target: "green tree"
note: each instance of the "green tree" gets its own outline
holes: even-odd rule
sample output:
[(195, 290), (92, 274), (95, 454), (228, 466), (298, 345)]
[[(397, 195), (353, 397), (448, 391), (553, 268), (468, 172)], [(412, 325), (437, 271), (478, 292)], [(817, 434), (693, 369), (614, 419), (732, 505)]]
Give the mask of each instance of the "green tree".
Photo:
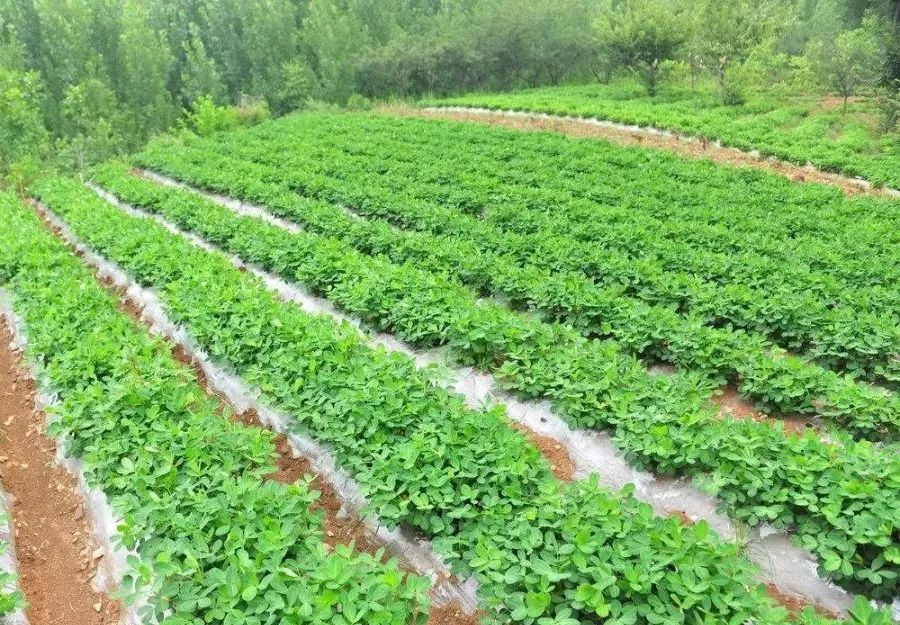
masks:
[(830, 87), (843, 97), (843, 109), (846, 113), (848, 100), (862, 89), (876, 85), (882, 75), (882, 52), (878, 38), (873, 31), (873, 26), (870, 22), (858, 28), (841, 32), (832, 46), (819, 41), (810, 46), (809, 54), (813, 59), (823, 83)]
[(316, 74), (320, 89), (319, 96), (327, 100), (344, 104), (355, 89), (357, 61), (370, 42), (364, 25), (353, 12), (345, 10), (330, 0), (311, 0), (306, 18), (303, 23), (304, 35), (304, 42), (310, 52), (312, 69)]
[(293, 0), (257, 0), (243, 3), (240, 14), (241, 30), (246, 41), (259, 42), (264, 45), (246, 45), (248, 72), (241, 91), (255, 97), (261, 97), (269, 101), (273, 100), (283, 77), (282, 71), (285, 65), (296, 59), (300, 53), (300, 34), (301, 22), (298, 10), (298, 4)]
[(112, 89), (98, 78), (94, 76), (68, 88), (61, 107), (67, 143), (62, 155), (77, 169), (82, 170), (92, 164), (106, 160), (120, 152), (123, 139), (123, 122), (124, 118)]
[(692, 42), (691, 47), (702, 59), (702, 65), (712, 71), (723, 95), (729, 93), (728, 72), (730, 68), (747, 60), (753, 50), (774, 36), (778, 27), (789, 22), (792, 10), (780, 0), (731, 0), (725, 3), (718, 0), (702, 0), (693, 7)]
[(118, 100), (128, 108), (134, 121), (132, 132), (132, 141), (137, 143), (171, 126), (178, 117), (178, 109), (173, 105), (171, 95), (167, 89), (167, 82), (175, 60), (161, 35), (151, 29), (146, 11), (138, 0), (127, 0), (123, 10), (122, 27), (119, 45), (119, 74), (115, 83), (115, 90)]
[(184, 58), (180, 74), (180, 93), (183, 104), (187, 106), (204, 96), (209, 96), (215, 103), (220, 104), (225, 103), (227, 96), (226, 89), (214, 60), (207, 53), (205, 45), (199, 35), (196, 25), (191, 25), (191, 37), (183, 43)]
[(11, 70), (22, 71), (27, 71), (25, 59), (26, 51), (24, 46), (19, 39), (14, 25), (10, 24), (4, 24), (0, 17), (0, 67)]
[(303, 58), (286, 62), (282, 65), (280, 77), (270, 98), (273, 110), (276, 114), (281, 115), (302, 107), (317, 92), (316, 78), (312, 70)]
[[(41, 112), (42, 87), (39, 75), (35, 72), (22, 72), (0, 68), (0, 177), (9, 180), (10, 173), (22, 176), (37, 170), (42, 159), (46, 156), (49, 146), (49, 134), (43, 123)], [(14, 184), (22, 181), (12, 180)]]
[(665, 3), (654, 0), (632, 0), (614, 6), (596, 21), (598, 36), (603, 40), (606, 53), (614, 60), (635, 73), (650, 95), (655, 95), (668, 61), (675, 60), (687, 39), (688, 31), (687, 16), (680, 5), (673, 3)]
[(52, 132), (59, 132), (62, 124), (60, 106), (69, 86), (78, 82), (84, 77), (85, 68), (96, 66), (99, 56), (91, 36), (92, 15), (90, 3), (80, 0), (33, 0), (33, 2), (22, 2), (20, 16), (25, 22), (16, 24), (17, 33), (29, 48), (28, 69), (39, 72), (47, 91), (42, 105), (47, 126)]

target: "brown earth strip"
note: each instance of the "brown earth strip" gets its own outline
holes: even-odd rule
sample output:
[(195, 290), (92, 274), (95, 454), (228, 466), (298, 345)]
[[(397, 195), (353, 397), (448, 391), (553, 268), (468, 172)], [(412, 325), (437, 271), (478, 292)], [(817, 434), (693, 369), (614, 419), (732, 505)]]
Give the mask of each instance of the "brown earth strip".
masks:
[(523, 114), (510, 115), (500, 111), (481, 110), (477, 112), (446, 109), (422, 109), (404, 105), (387, 105), (376, 109), (381, 113), (398, 116), (444, 119), (502, 126), (528, 132), (549, 131), (580, 138), (599, 138), (623, 145), (664, 150), (689, 158), (710, 160), (718, 164), (755, 168), (782, 175), (796, 182), (820, 183), (838, 187), (848, 196), (862, 193), (888, 197), (897, 197), (897, 191), (875, 187), (865, 181), (740, 150), (716, 144), (707, 140), (676, 134), (664, 134), (645, 129), (629, 129), (611, 125), (598, 125), (586, 119), (558, 117), (547, 118)]
[(46, 417), (36, 404), (36, 385), (21, 362), (21, 355), (11, 349), (12, 334), (5, 318), (0, 323), (0, 474), (4, 490), (12, 496), (11, 514), (19, 572), (19, 586), (28, 605), (26, 613), (31, 625), (112, 625), (119, 622), (121, 605), (106, 594), (93, 591), (92, 581), (104, 556), (92, 541), (84, 500), (74, 476), (56, 462), (56, 441), (45, 433)]
[(552, 438), (538, 434), (523, 424), (510, 422), (510, 427), (524, 435), (540, 452), (549, 463), (553, 474), (559, 481), (568, 482), (574, 480), (575, 467), (567, 451), (559, 442)]
[(752, 401), (741, 396), (735, 385), (730, 384), (723, 387), (719, 393), (715, 394), (712, 398), (713, 403), (718, 406), (720, 415), (727, 415), (737, 419), (773, 423), (781, 422), (786, 433), (797, 435), (802, 435), (811, 430), (816, 431), (815, 425), (811, 420), (796, 416), (773, 417), (757, 410)]
[[(775, 417), (758, 410), (752, 401), (741, 395), (736, 384), (727, 384), (722, 387), (711, 397), (711, 401), (718, 409), (719, 418), (729, 417), (740, 420), (751, 420), (773, 424), (781, 422), (787, 434), (801, 435), (810, 430), (820, 433), (815, 420), (796, 416), (783, 416)], [(657, 363), (649, 366), (647, 370), (650, 375), (670, 375), (676, 372), (677, 368), (667, 363)]]
[(839, 620), (839, 616), (819, 606), (812, 604), (792, 595), (787, 594), (778, 589), (774, 584), (768, 583), (765, 586), (766, 594), (788, 610), (793, 621), (799, 614), (808, 607), (812, 607), (819, 615), (830, 619)]

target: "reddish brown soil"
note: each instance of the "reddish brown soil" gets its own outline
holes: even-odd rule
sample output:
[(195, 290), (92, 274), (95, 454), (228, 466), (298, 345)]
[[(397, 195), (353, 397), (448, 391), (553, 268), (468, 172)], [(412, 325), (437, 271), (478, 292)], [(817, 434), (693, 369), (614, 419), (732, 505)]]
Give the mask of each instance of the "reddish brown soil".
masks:
[[(825, 112), (833, 110), (837, 108), (842, 108), (844, 104), (844, 98), (841, 96), (825, 96), (813, 107), (812, 112)], [(860, 102), (865, 101), (865, 98), (860, 96), (852, 96), (848, 98), (848, 105)]]
[(682, 524), (682, 525), (689, 526), (694, 524), (694, 522), (687, 514), (687, 513), (681, 510), (672, 510), (668, 516), (674, 517), (678, 519)]
[(796, 182), (816, 182), (838, 187), (847, 195), (864, 193), (884, 196), (893, 194), (886, 190), (872, 187), (853, 178), (754, 154), (733, 148), (720, 146), (705, 140), (696, 140), (679, 135), (665, 135), (643, 130), (633, 130), (592, 124), (585, 120), (559, 118), (555, 119), (507, 115), (499, 111), (479, 113), (447, 110), (427, 110), (401, 105), (391, 105), (379, 108), (383, 114), (445, 119), (502, 126), (528, 132), (541, 131), (550, 131), (576, 137), (605, 139), (622, 145), (653, 148), (672, 152), (684, 157), (710, 160), (719, 164), (747, 167), (764, 170), (782, 175)]
[(752, 402), (741, 396), (734, 385), (730, 384), (722, 388), (721, 392), (713, 397), (713, 402), (720, 408), (719, 415), (726, 414), (737, 419), (749, 419), (762, 422), (782, 422), (786, 432), (801, 435), (812, 428), (812, 424), (799, 417), (780, 417), (776, 418), (757, 411)]
[(455, 605), (447, 605), (443, 606), (430, 608), (427, 625), (478, 625), (480, 616), (478, 613), (467, 614), (463, 612)]
[(799, 615), (805, 609), (810, 606), (820, 615), (828, 618), (838, 620), (839, 616), (821, 607), (807, 602), (792, 595), (787, 594), (778, 589), (774, 584), (768, 583), (765, 584), (766, 594), (789, 611), (792, 619)]
[[(779, 422), (783, 423), (786, 432), (801, 435), (810, 429), (816, 430), (814, 424), (801, 417), (774, 417), (757, 410), (752, 402), (741, 395), (735, 384), (728, 384), (720, 389), (712, 398), (712, 402), (718, 407), (718, 414), (721, 419), (727, 416), (736, 419), (773, 423)], [(673, 373), (678, 370), (674, 366), (664, 363), (660, 363), (649, 366), (647, 371), (652, 375), (665, 375)]]
[(553, 438), (540, 435), (524, 425), (517, 423), (510, 422), (510, 426), (524, 435), (540, 452), (549, 462), (553, 475), (560, 481), (568, 482), (574, 480), (575, 467), (566, 449)]
[(45, 414), (35, 406), (36, 385), (23, 368), (19, 356), (9, 348), (12, 337), (5, 319), (0, 319), (0, 427), (3, 435), (0, 441), (0, 475), (4, 490), (14, 498), (11, 512), (19, 574), (19, 584), (28, 606), (26, 613), (31, 625), (111, 625), (119, 622), (121, 605), (104, 594), (95, 592), (91, 584), (103, 557), (93, 544), (83, 499), (75, 478), (55, 462), (56, 444), (45, 432)]

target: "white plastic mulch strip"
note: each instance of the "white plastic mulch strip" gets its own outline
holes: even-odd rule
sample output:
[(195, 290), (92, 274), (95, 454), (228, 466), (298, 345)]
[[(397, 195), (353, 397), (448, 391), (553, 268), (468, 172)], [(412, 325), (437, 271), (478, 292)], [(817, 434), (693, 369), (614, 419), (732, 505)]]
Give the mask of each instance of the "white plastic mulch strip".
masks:
[[(453, 106), (427, 106), (420, 110), (433, 113), (454, 112), (485, 116), (532, 119), (562, 122), (613, 129), (613, 130), (651, 136), (660, 136), (670, 138), (680, 142), (696, 144), (705, 143), (714, 147), (742, 153), (755, 160), (775, 163), (796, 164), (774, 157), (765, 157), (757, 150), (746, 151), (723, 143), (719, 140), (707, 141), (695, 136), (651, 126), (643, 126), (623, 123), (592, 117), (579, 117), (508, 109), (493, 109), (481, 107)], [(828, 178), (833, 183), (848, 183), (856, 186), (863, 190), (876, 190), (890, 196), (900, 197), (900, 190), (887, 187), (876, 187), (869, 180), (820, 169), (809, 162), (801, 166), (810, 171), (822, 175), (823, 179)]]
[[(341, 514), (359, 516), (370, 535), (392, 555), (399, 559), (416, 573), (432, 580), (431, 596), (433, 604), (438, 606), (456, 603), (466, 612), (474, 612), (477, 608), (477, 583), (473, 578), (457, 581), (443, 560), (434, 550), (430, 542), (410, 536), (401, 529), (388, 530), (373, 516), (364, 514), (368, 503), (360, 487), (348, 473), (340, 468), (330, 451), (309, 437), (297, 434), (293, 425), (295, 421), (290, 415), (274, 410), (259, 401), (260, 392), (246, 384), (239, 376), (212, 361), (204, 349), (195, 342), (186, 330), (169, 319), (161, 300), (155, 292), (136, 283), (116, 264), (96, 254), (78, 240), (63, 221), (45, 206), (37, 204), (39, 211), (58, 228), (63, 239), (83, 254), (83, 259), (96, 270), (98, 276), (125, 290), (124, 298), (141, 309), (141, 317), (149, 325), (152, 332), (181, 347), (205, 374), (209, 387), (227, 400), (238, 413), (253, 409), (263, 424), (275, 431), (286, 435), (294, 456), (307, 459), (316, 473), (334, 488), (342, 503)], [(105, 192), (94, 190), (126, 211), (141, 218), (154, 218), (174, 233), (185, 234), (170, 224), (117, 202)], [(195, 237), (184, 234), (194, 244), (212, 252), (216, 250)], [(231, 258), (236, 267), (246, 267), (241, 261)]]
[[(0, 553), (0, 572), (16, 576), (16, 580), (10, 585), (1, 590), (8, 593), (18, 591), (18, 564), (15, 552), (15, 535), (10, 512), (12, 505), (11, 496), (0, 490), (0, 541), (6, 544), (6, 549)], [(0, 618), (3, 625), (30, 625), (23, 607), (19, 607), (14, 611)], [(0, 291), (0, 299), (4, 296)]]
[[(475, 408), (499, 404), (505, 405), (508, 417), (540, 435), (552, 438), (566, 450), (576, 469), (576, 477), (582, 478), (594, 473), (606, 488), (617, 490), (628, 484), (634, 484), (636, 498), (647, 503), (661, 516), (683, 512), (693, 521), (704, 520), (724, 538), (738, 540), (747, 545), (747, 556), (760, 567), (762, 580), (772, 583), (785, 593), (802, 598), (833, 612), (844, 613), (852, 602), (852, 595), (818, 575), (815, 556), (794, 544), (791, 536), (766, 525), (755, 528), (735, 525), (727, 516), (717, 512), (717, 500), (685, 479), (661, 478), (632, 467), (617, 449), (610, 436), (598, 431), (573, 429), (551, 410), (549, 402), (522, 401), (500, 390), (493, 376), (467, 368), (444, 367), (451, 386), (464, 397), (469, 406)], [(244, 267), (264, 280), (267, 286), (286, 300), (294, 302), (309, 312), (324, 313), (362, 329), (363, 324), (357, 319), (339, 312), (332, 304), (210, 245), (162, 218), (125, 204), (107, 192), (92, 186), (101, 197), (132, 214), (157, 221), (173, 232), (178, 232), (205, 249), (216, 251), (228, 257), (235, 266)], [(277, 225), (284, 220), (273, 216), (263, 207), (205, 192), (165, 176), (145, 171), (144, 175), (161, 183), (190, 190), (240, 214), (251, 216), (269, 215), (266, 221)], [(446, 351), (438, 349), (418, 351), (388, 334), (372, 333), (368, 335), (371, 344), (409, 355), (419, 367), (447, 363)], [(291, 224), (295, 232), (299, 226)]]
[[(128, 556), (136, 554), (113, 544), (119, 522), (102, 491), (89, 486), (86, 479), (83, 464), (79, 459), (65, 456), (66, 440), (62, 439), (57, 447), (56, 462), (76, 478), (85, 506), (94, 544), (102, 551), (104, 557), (100, 559), (92, 585), (96, 591), (110, 593), (116, 590), (126, 571)], [(11, 346), (15, 351), (23, 351), (27, 344), (27, 334), (22, 319), (14, 312), (8, 294), (0, 287), (0, 314), (7, 319), (13, 338)], [(49, 422), (49, 409), (58, 405), (58, 399), (48, 382), (35, 375), (32, 369), (23, 363), (36, 383), (36, 408), (44, 412)], [(143, 622), (139, 616), (139, 611), (148, 601), (144, 596), (129, 606), (123, 606), (120, 625), (139, 625)]]

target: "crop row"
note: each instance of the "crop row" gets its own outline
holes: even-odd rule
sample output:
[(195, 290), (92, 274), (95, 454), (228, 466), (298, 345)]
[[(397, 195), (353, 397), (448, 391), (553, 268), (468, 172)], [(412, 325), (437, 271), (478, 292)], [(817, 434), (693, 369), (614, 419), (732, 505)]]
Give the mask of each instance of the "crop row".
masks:
[[(772, 258), (691, 251), (687, 232), (695, 228), (694, 224), (677, 223), (674, 231), (655, 232), (656, 223), (606, 223), (582, 202), (532, 202), (533, 184), (520, 184), (505, 191), (488, 187), (461, 209), (454, 201), (456, 174), (473, 167), (470, 149), (463, 164), (441, 157), (438, 183), (432, 183), (419, 163), (400, 162), (397, 153), (414, 148), (394, 145), (391, 138), (378, 142), (377, 154), (357, 155), (353, 141), (333, 136), (310, 138), (304, 127), (279, 137), (248, 135), (254, 139), (227, 146), (233, 157), (251, 159), (275, 166), (282, 176), (306, 195), (341, 203), (393, 221), (400, 226), (469, 239), (480, 249), (509, 256), (518, 262), (557, 272), (575, 272), (653, 305), (670, 307), (715, 326), (729, 325), (764, 334), (790, 351), (803, 352), (825, 366), (873, 379), (900, 379), (900, 323), (897, 318), (900, 296), (892, 283), (864, 289), (805, 272), (786, 280)], [(643, 249), (655, 239), (665, 262), (619, 249), (629, 240), (631, 249)], [(508, 197), (506, 208), (499, 208), (492, 199), (499, 195)], [(728, 276), (709, 275), (727, 266)], [(866, 249), (867, 259), (871, 260), (872, 249)], [(413, 149), (423, 152), (421, 143)], [(303, 142), (295, 141), (302, 132)]]
[[(880, 285), (885, 272), (900, 270), (900, 258), (896, 253), (900, 220), (897, 200), (844, 197), (834, 189), (792, 183), (777, 176), (722, 167), (631, 148), (623, 149), (590, 141), (580, 142), (545, 134), (521, 133), (464, 124), (371, 116), (301, 115), (215, 138), (215, 142), (230, 149), (252, 139), (291, 145), (286, 157), (300, 152), (319, 159), (306, 165), (341, 180), (345, 165), (354, 171), (367, 164), (368, 182), (377, 186), (393, 185), (396, 192), (414, 193), (421, 201), (439, 193), (441, 203), (464, 213), (513, 217), (522, 210), (593, 215), (593, 221), (577, 223), (592, 234), (602, 234), (607, 226), (636, 220), (675, 229), (697, 249), (724, 250), (806, 262), (827, 275), (848, 275), (856, 286), (866, 275)], [(863, 251), (880, 262), (869, 267), (856, 256)], [(340, 153), (341, 163), (333, 164), (335, 150)], [(377, 139), (366, 143), (366, 135)], [(415, 186), (407, 182), (414, 175)]]
[(435, 102), (440, 106), (458, 105), (603, 119), (623, 123), (667, 129), (713, 140), (744, 150), (753, 150), (803, 165), (810, 161), (823, 169), (863, 177), (875, 183), (900, 188), (900, 177), (896, 165), (900, 152), (900, 139), (890, 133), (876, 139), (861, 121), (838, 110), (824, 111), (813, 101), (794, 100), (787, 103), (761, 96), (753, 96), (746, 105), (723, 105), (714, 95), (683, 91), (654, 98), (643, 97), (626, 85), (595, 85), (552, 87), (505, 94), (472, 94)]
[(900, 402), (895, 395), (861, 384), (796, 357), (774, 353), (761, 337), (725, 328), (709, 328), (698, 319), (686, 318), (665, 307), (651, 306), (622, 295), (619, 289), (601, 287), (584, 277), (557, 274), (521, 265), (506, 256), (477, 249), (471, 242), (419, 232), (400, 231), (378, 220), (354, 219), (336, 205), (305, 201), (290, 192), (276, 168), (218, 157), (213, 147), (201, 152), (181, 152), (174, 147), (146, 153), (140, 157), (142, 163), (205, 187), (264, 204), (274, 212), (308, 228), (349, 242), (365, 253), (384, 254), (396, 262), (409, 262), (445, 275), (482, 293), (499, 296), (515, 307), (539, 312), (546, 319), (564, 321), (588, 336), (612, 338), (631, 352), (650, 359), (677, 363), (684, 368), (699, 371), (719, 381), (738, 377), (741, 392), (757, 400), (764, 408), (782, 413), (817, 413), (861, 436), (890, 439), (897, 436)]
[(851, 588), (864, 588), (869, 594), (890, 596), (897, 579), (896, 555), (891, 549), (897, 530), (895, 502), (900, 494), (900, 462), (894, 453), (883, 453), (866, 444), (841, 438), (827, 445), (813, 435), (791, 436), (772, 424), (717, 418), (690, 375), (650, 376), (640, 364), (608, 343), (585, 339), (568, 327), (550, 325), (487, 302), (478, 303), (473, 293), (421, 269), (362, 254), (343, 241), (303, 231), (294, 233), (256, 218), (240, 216), (189, 191), (166, 187), (129, 174), (126, 167), (112, 164), (95, 169), (93, 178), (126, 202), (153, 213), (227, 251), (325, 297), (380, 330), (386, 330), (419, 347), (449, 346), (456, 360), (496, 374), (504, 386), (526, 397), (547, 397), (573, 426), (609, 430), (631, 461), (663, 473), (687, 474), (707, 481), (732, 516), (753, 525), (765, 521), (795, 529), (803, 545), (819, 555), (823, 570)]
[(54, 411), (54, 433), (64, 438), (66, 454), (82, 459), (89, 486), (102, 490), (121, 521), (117, 527), (122, 547), (133, 552), (120, 591), (130, 598), (149, 596), (145, 619), (152, 615), (169, 625), (203, 622), (242, 624), (366, 622), (401, 625), (424, 621), (426, 580), (402, 575), (393, 561), (386, 564), (343, 547), (330, 551), (325, 547), (322, 515), (309, 509), (317, 494), (303, 481), (287, 486), (263, 479), (274, 470), (274, 442), (269, 432), (237, 424), (215, 413), (215, 402), (206, 397), (188, 368), (175, 361), (168, 350), (116, 309), (116, 301), (97, 284), (92, 274), (42, 225), (32, 211), (6, 197), (0, 219), (0, 283), (10, 292), (15, 311), (23, 318), (27, 334), (27, 356), (43, 385), (60, 399)]
[(783, 623), (785, 610), (773, 607), (751, 581), (749, 567), (732, 544), (723, 543), (702, 523), (687, 528), (674, 519), (660, 519), (626, 492), (611, 495), (591, 481), (563, 485), (552, 478), (546, 462), (523, 437), (508, 427), (502, 410), (476, 411), (465, 408), (461, 398), (440, 388), (427, 372), (419, 372), (409, 358), (368, 348), (353, 327), (308, 314), (270, 294), (258, 278), (235, 269), (223, 255), (205, 252), (152, 222), (129, 216), (107, 205), (75, 181), (57, 180), (46, 182), (35, 191), (66, 219), (76, 235), (160, 294), (170, 318), (184, 326), (211, 355), (260, 388), (262, 401), (297, 417), (296, 426), (330, 447), (341, 465), (357, 479), (380, 519), (390, 524), (406, 524), (430, 538), (459, 574), (476, 574), (488, 611), (487, 619), (564, 625), (595, 622), (598, 617), (614, 622), (648, 623), (670, 621)]
[[(282, 120), (276, 128), (286, 137), (270, 137), (271, 128), (227, 135), (214, 143), (217, 150), (236, 158), (274, 163), (283, 174), (287, 161), (297, 189), (302, 192), (357, 196), (364, 204), (375, 200), (383, 202), (394, 196), (414, 205), (431, 228), (457, 228), (458, 213), (468, 213), (507, 232), (559, 238), (574, 239), (571, 243), (603, 245), (602, 258), (626, 257), (671, 273), (690, 273), (711, 284), (730, 287), (745, 283), (764, 298), (775, 299), (793, 286), (819, 301), (818, 309), (837, 305), (859, 314), (896, 312), (900, 298), (893, 286), (900, 277), (897, 224), (890, 221), (875, 227), (870, 212), (843, 207), (858, 223), (834, 228), (835, 215), (814, 215), (835, 230), (802, 239), (793, 223), (780, 226), (763, 247), (759, 233), (766, 225), (753, 223), (753, 236), (741, 233), (731, 214), (748, 212), (746, 203), (737, 211), (722, 210), (732, 205), (739, 192), (713, 206), (697, 207), (698, 198), (664, 198), (666, 209), (674, 214), (662, 220), (650, 215), (662, 201), (643, 197), (644, 204), (621, 206), (616, 199), (590, 201), (579, 197), (566, 199), (559, 190), (550, 188), (556, 199), (530, 200), (528, 196), (565, 178), (540, 175), (540, 189), (535, 189), (535, 180), (503, 192), (473, 181), (502, 158), (502, 152), (484, 163), (476, 175), (466, 173), (477, 152), (488, 147), (469, 148), (461, 157), (444, 156), (439, 145), (434, 148), (438, 168), (418, 164), (422, 145), (391, 148), (391, 137), (379, 139), (386, 153), (357, 155), (356, 139), (338, 134), (344, 125), (359, 126), (357, 134), (368, 135), (371, 129), (359, 122), (342, 122), (335, 130), (336, 137), (319, 138), (305, 126), (284, 129)], [(840, 240), (839, 235), (862, 223), (866, 225), (856, 245)], [(813, 271), (800, 261), (801, 252), (813, 243), (812, 256), (822, 265)], [(704, 209), (716, 223), (709, 228), (697, 224)], [(460, 186), (479, 200), (459, 201)], [(553, 251), (542, 263), (554, 267), (559, 251)], [(831, 272), (846, 269), (849, 277), (839, 280)], [(753, 252), (737, 250), (749, 238)], [(274, 146), (286, 148), (272, 157)], [(686, 222), (682, 216), (689, 210), (692, 218)], [(593, 186), (583, 192), (593, 194)], [(712, 246), (712, 250), (694, 248)]]

